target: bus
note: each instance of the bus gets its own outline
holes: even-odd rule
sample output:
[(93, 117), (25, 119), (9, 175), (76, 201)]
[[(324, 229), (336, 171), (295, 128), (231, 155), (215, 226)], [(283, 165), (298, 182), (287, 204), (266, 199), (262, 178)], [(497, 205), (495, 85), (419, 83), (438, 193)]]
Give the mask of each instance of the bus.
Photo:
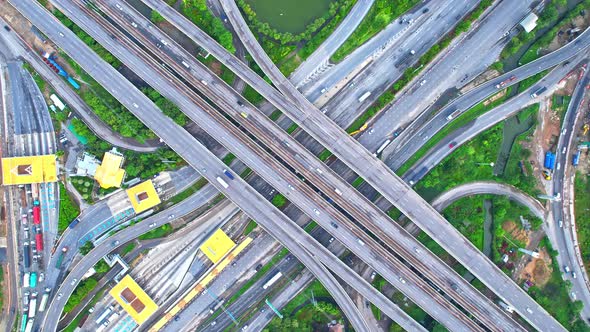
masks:
[(368, 98), (371, 94), (371, 92), (366, 92), (360, 97), (359, 97), (358, 101), (361, 102), (362, 102)]
[(271, 286), (282, 276), (282, 272), (279, 272), (276, 274), (269, 280), (263, 285), (263, 289), (266, 289)]

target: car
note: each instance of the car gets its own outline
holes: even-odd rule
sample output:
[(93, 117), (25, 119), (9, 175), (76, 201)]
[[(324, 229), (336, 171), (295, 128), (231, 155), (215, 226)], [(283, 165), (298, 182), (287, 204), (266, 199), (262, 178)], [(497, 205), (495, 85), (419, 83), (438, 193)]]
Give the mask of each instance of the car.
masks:
[(323, 94), (324, 93), (327, 91), (327, 88), (323, 87), (325, 88), (322, 88), (320, 92)]
[(254, 268), (255, 272), (257, 272), (262, 268), (262, 264), (258, 264), (255, 268), (255, 270)]
[(376, 276), (377, 272), (376, 274), (376, 271), (373, 271), (371, 274), (370, 278), (372, 279), (370, 280), (374, 280)]
[(424, 8), (426, 9), (423, 9), (422, 13), (427, 13), (429, 10), (429, 8)]
[(156, 222), (152, 222), (154, 223), (149, 224), (149, 228), (152, 228), (156, 226)]
[(244, 325), (241, 330), (243, 331), (247, 330), (248, 326), (249, 325)]
[(329, 243), (331, 243), (335, 240), (334, 239), (332, 236), (329, 240)]
[(242, 101), (238, 100), (237, 103), (239, 106), (244, 107), (244, 103)]
[(314, 213), (319, 216), (320, 214), (319, 210), (315, 209), (313, 209)]
[(406, 282), (406, 280), (401, 277), (400, 276), (398, 280), (402, 283), (405, 284)]
[(295, 188), (290, 184), (288, 184), (288, 188), (291, 190), (295, 190)]
[(173, 214), (172, 214), (168, 216), (168, 219), (172, 219), (176, 216)]
[(569, 266), (565, 265), (564, 266), (564, 271), (567, 273), (571, 272), (570, 271)]
[(561, 220), (560, 219), (558, 223), (560, 228), (563, 227), (563, 221)]
[(575, 280), (576, 278), (576, 274), (573, 270), (572, 272), (572, 276)]
[(259, 311), (262, 313), (263, 313), (267, 310), (264, 308), (263, 308)]
[(38, 283), (39, 282), (43, 282), (45, 278), (45, 275), (42, 271), (39, 275)]
[(211, 326), (215, 326), (216, 325), (216, 321), (212, 321)]
[(180, 316), (177, 315), (174, 319), (174, 321), (179, 321), (180, 320)]
[(562, 152), (562, 154), (565, 154), (567, 150), (567, 148), (565, 147), (563, 147)]
[(71, 283), (71, 285), (75, 285), (78, 280), (76, 279), (78, 278), (74, 278)]
[(57, 297), (57, 300), (61, 299), (61, 298), (63, 295), (63, 293), (59, 293)]
[(577, 299), (577, 297), (575, 293), (576, 292), (571, 292), (571, 294), (570, 294), (572, 299), (575, 300)]
[(331, 222), (331, 226), (335, 228), (338, 228), (339, 227), (338, 224), (334, 223), (336, 222)]
[(529, 314), (533, 314), (533, 310), (532, 312), (531, 308), (527, 307), (526, 310)]
[(420, 82), (420, 86), (423, 86), (426, 82), (426, 80), (423, 80)]
[(61, 32), (59, 32), (60, 37), (64, 37), (64, 34)]
[(419, 248), (415, 247), (414, 250), (416, 253), (420, 253), (421, 251), (420, 252)]
[(450, 147), (448, 148), (452, 148), (451, 149), (455, 147), (456, 146), (456, 142), (451, 142), (448, 146)]

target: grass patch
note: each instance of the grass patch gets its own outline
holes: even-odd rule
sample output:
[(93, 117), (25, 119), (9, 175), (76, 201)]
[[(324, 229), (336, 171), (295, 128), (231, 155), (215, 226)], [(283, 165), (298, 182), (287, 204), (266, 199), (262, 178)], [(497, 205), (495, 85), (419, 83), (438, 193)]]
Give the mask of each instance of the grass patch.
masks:
[(326, 161), (329, 157), (333, 155), (328, 149), (324, 149), (319, 155), (318, 158), (322, 161)]
[(222, 160), (224, 164), (229, 166), (236, 158), (236, 156), (234, 154), (230, 153), (228, 153)]
[(365, 180), (361, 177), (357, 177), (352, 183), (352, 185), (354, 188), (358, 188), (364, 181)]
[(246, 236), (250, 234), (258, 225), (257, 224), (254, 220), (250, 220), (244, 230), (243, 235)]
[(467, 124), (476, 118), (501, 104), (506, 100), (506, 96), (510, 93), (509, 87), (503, 96), (485, 105), (485, 101), (474, 106), (462, 114), (440, 130), (434, 135), (395, 172), (399, 174), (404, 174), (408, 170), (419, 160), (443, 139), (449, 135), (452, 132)]
[(132, 242), (123, 247), (120, 253), (123, 256), (133, 251), (135, 248), (137, 244), (134, 242)]
[(195, 183), (188, 188), (174, 196), (169, 200), (174, 204), (178, 203), (182, 201), (190, 196), (195, 193), (208, 183), (208, 182), (204, 177), (200, 177)]
[(168, 223), (161, 226), (157, 228), (153, 229), (146, 233), (139, 236), (138, 239), (140, 240), (144, 240), (160, 238), (165, 237), (169, 235), (173, 232), (173, 230), (172, 226)]
[(590, 263), (590, 179), (586, 176), (578, 172), (576, 175), (574, 184), (575, 198), (574, 206), (576, 219), (576, 227), (582, 258), (585, 263), (586, 270), (589, 271)]
[(258, 105), (260, 103), (264, 100), (263, 96), (254, 89), (249, 85), (246, 85), (246, 86), (243, 92), (243, 97), (247, 100), (252, 104), (254, 105)]
[(294, 123), (295, 124), (293, 124), (287, 129), (287, 133), (290, 134), (292, 134), (298, 127), (298, 125)]
[(59, 209), (58, 232), (62, 233), (76, 217), (80, 214), (80, 210), (73, 200), (69, 195), (63, 183), (60, 180), (58, 183), (60, 192)]

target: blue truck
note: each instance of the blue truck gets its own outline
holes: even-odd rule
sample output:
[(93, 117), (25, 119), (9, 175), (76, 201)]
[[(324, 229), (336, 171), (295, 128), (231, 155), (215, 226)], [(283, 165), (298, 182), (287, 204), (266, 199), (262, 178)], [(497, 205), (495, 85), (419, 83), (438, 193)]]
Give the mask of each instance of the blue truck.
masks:
[(573, 155), (572, 164), (574, 166), (578, 166), (581, 153), (581, 150), (577, 150), (577, 152)]
[(550, 170), (553, 170), (555, 166), (555, 153), (554, 155), (551, 151), (547, 151), (545, 157), (544, 163), (544, 167)]

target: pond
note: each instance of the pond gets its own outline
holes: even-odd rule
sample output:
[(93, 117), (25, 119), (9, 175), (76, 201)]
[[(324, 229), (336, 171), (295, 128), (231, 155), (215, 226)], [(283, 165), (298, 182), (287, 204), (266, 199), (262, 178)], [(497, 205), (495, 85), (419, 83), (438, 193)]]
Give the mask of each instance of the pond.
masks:
[(256, 13), (260, 21), (265, 22), (280, 32), (289, 32), (293, 34), (297, 34), (303, 32), (308, 24), (328, 11), (331, 0), (299, 0), (295, 1), (291, 0), (245, 0)]

